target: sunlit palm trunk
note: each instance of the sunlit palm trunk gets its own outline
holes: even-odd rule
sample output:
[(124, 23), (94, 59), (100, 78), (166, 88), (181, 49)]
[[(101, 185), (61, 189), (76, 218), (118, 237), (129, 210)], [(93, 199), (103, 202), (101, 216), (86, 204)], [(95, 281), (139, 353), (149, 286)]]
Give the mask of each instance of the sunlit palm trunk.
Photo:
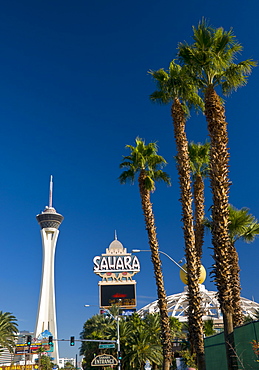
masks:
[(204, 216), (205, 218), (204, 205), (205, 202), (204, 197), (204, 182), (201, 174), (196, 174), (195, 179), (193, 183), (194, 195), (194, 203), (195, 207), (194, 216), (195, 222), (194, 226), (195, 238), (195, 243), (197, 255), (197, 259), (201, 259), (202, 253), (202, 249), (204, 238)]
[(231, 273), (232, 277), (231, 281), (232, 291), (232, 296), (233, 318), (233, 326), (235, 327), (243, 324), (244, 320), (244, 317), (241, 305), (241, 289), (240, 278), (239, 271), (240, 273), (238, 254), (234, 245), (231, 245), (231, 254), (232, 264)]
[(166, 293), (164, 287), (163, 277), (160, 258), (159, 253), (159, 248), (156, 231), (155, 221), (150, 198), (150, 191), (146, 190), (145, 183), (145, 172), (141, 170), (139, 178), (139, 185), (142, 207), (144, 214), (146, 229), (148, 234), (148, 238), (151, 251), (151, 257), (154, 269), (156, 283), (157, 287), (158, 303), (160, 312), (161, 328), (161, 332), (163, 352), (163, 370), (169, 370), (172, 358), (172, 352), (171, 337), (170, 326), (167, 308), (167, 304)]
[(199, 281), (200, 261), (197, 257), (195, 245), (195, 239), (193, 223), (192, 202), (191, 183), (190, 174), (191, 170), (188, 149), (188, 143), (185, 131), (185, 114), (179, 100), (175, 99), (172, 106), (172, 113), (174, 129), (174, 134), (176, 142), (177, 152), (177, 164), (180, 186), (180, 199), (182, 206), (182, 216), (185, 244), (185, 252), (187, 263), (189, 310), (188, 314), (189, 326), (189, 332), (191, 344), (196, 353), (197, 357), (198, 369), (202, 370), (206, 368), (205, 361), (203, 337), (203, 327), (201, 307), (201, 299), (199, 285)]
[(212, 241), (214, 248), (214, 253), (215, 267), (214, 271), (216, 285), (217, 283), (219, 301), (223, 315), (226, 346), (228, 362), (228, 368), (232, 369), (234, 365), (235, 354), (233, 350), (235, 344), (231, 341), (233, 330), (233, 295), (231, 281), (233, 272), (232, 265), (233, 261), (231, 257), (231, 247), (228, 228), (229, 219), (228, 200), (229, 188), (230, 184), (228, 176), (229, 160), (227, 126), (225, 119), (225, 110), (220, 100), (213, 87), (213, 85), (207, 88), (205, 96), (205, 113), (208, 125), (208, 129), (211, 141), (210, 162), (210, 179), (213, 198), (212, 219)]

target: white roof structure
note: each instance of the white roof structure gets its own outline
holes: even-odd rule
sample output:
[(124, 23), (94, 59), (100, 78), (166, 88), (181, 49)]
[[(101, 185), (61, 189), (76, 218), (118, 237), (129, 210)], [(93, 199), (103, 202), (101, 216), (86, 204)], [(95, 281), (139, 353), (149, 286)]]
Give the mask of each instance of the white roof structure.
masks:
[[(221, 323), (223, 319), (220, 309), (216, 291), (208, 291), (204, 285), (200, 285), (200, 289), (202, 298), (202, 304), (203, 320), (207, 320), (211, 319), (215, 322)], [(188, 296), (188, 288), (186, 285), (183, 292), (171, 295), (167, 297), (168, 311), (169, 315), (178, 318), (180, 322), (186, 322), (188, 319)], [(250, 315), (252, 319), (256, 319), (255, 314), (257, 310), (259, 313), (259, 304), (251, 300), (241, 297), (241, 303), (244, 315), (246, 316)], [(159, 312), (159, 308), (156, 300), (137, 311), (142, 317), (147, 313), (152, 313)]]

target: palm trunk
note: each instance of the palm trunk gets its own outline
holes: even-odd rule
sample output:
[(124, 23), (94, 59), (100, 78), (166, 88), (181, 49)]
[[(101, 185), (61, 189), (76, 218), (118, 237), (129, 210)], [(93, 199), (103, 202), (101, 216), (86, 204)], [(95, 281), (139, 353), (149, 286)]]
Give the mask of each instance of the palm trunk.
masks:
[(232, 301), (233, 303), (231, 280), (233, 278), (231, 273), (232, 267), (231, 252), (231, 248), (228, 227), (229, 220), (228, 199), (229, 189), (230, 183), (228, 177), (229, 160), (227, 126), (225, 119), (225, 110), (220, 100), (213, 87), (209, 86), (206, 91), (205, 96), (205, 113), (208, 125), (208, 129), (211, 141), (210, 162), (210, 179), (213, 198), (212, 219), (212, 243), (214, 247), (214, 254), (215, 266), (214, 271), (215, 280), (218, 290), (218, 296), (223, 316), (226, 348), (228, 364), (228, 370), (233, 369), (235, 365), (235, 355), (234, 344), (231, 338), (233, 331), (233, 312)]
[(232, 274), (231, 272), (232, 277), (231, 281), (232, 291), (232, 296), (233, 302), (232, 300), (233, 314), (233, 326), (236, 327), (243, 324), (244, 320), (244, 317), (241, 305), (241, 288), (239, 272), (240, 272), (239, 264), (238, 259), (238, 254), (235, 247), (234, 248), (234, 244), (231, 245), (232, 268)]
[(197, 259), (201, 259), (202, 253), (202, 249), (204, 238), (204, 216), (205, 218), (204, 205), (205, 201), (204, 200), (204, 184), (203, 180), (202, 175), (198, 174), (195, 177), (193, 184), (194, 194), (194, 203), (195, 207), (194, 216), (195, 222), (194, 226), (195, 238), (195, 243), (197, 255)]
[(198, 368), (200, 370), (206, 370), (203, 337), (203, 325), (201, 307), (201, 298), (199, 284), (200, 260), (197, 256), (195, 245), (195, 237), (193, 223), (192, 202), (191, 183), (190, 174), (191, 170), (188, 149), (188, 143), (185, 131), (185, 122), (186, 124), (185, 114), (179, 99), (175, 99), (172, 106), (172, 113), (174, 128), (174, 134), (176, 142), (177, 152), (177, 164), (180, 186), (180, 199), (182, 206), (182, 216), (185, 245), (185, 252), (187, 264), (188, 290), (188, 295), (189, 305), (188, 309), (189, 331), (190, 340), (192, 348), (196, 352)]
[(159, 248), (156, 231), (155, 221), (153, 212), (152, 205), (150, 198), (150, 191), (146, 190), (145, 183), (145, 172), (141, 171), (139, 178), (139, 185), (142, 207), (144, 214), (145, 221), (151, 253), (151, 259), (153, 264), (157, 289), (158, 300), (158, 304), (160, 312), (161, 333), (161, 337), (163, 352), (163, 370), (169, 370), (171, 364), (172, 356), (171, 334), (167, 306), (167, 298), (165, 289), (164, 284), (160, 258), (159, 253)]

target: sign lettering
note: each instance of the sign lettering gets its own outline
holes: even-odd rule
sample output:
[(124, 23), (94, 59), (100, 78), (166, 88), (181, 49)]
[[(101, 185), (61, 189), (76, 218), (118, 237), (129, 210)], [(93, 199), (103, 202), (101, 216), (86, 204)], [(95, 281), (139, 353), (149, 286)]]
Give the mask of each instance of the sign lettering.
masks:
[(137, 257), (132, 255), (129, 255), (125, 256), (95, 256), (93, 261), (94, 263), (94, 271), (95, 273), (104, 272), (120, 272), (124, 271), (131, 272), (129, 271), (135, 272), (139, 272), (140, 270), (140, 265), (139, 261)]
[(117, 365), (118, 363), (116, 358), (111, 355), (103, 354), (104, 355), (99, 355), (94, 358), (91, 363), (91, 366), (104, 366)]

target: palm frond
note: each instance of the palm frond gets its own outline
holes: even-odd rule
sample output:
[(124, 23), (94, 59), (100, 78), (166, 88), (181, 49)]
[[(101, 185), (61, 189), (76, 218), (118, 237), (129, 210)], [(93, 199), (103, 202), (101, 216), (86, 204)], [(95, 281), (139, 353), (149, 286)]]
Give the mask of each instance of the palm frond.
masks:
[(166, 104), (175, 99), (179, 99), (182, 103), (184, 111), (189, 116), (189, 111), (191, 107), (199, 108), (203, 109), (203, 101), (198, 94), (198, 87), (199, 81), (193, 73), (191, 68), (177, 64), (175, 60), (171, 60), (168, 71), (161, 69), (157, 71), (151, 71), (149, 72), (154, 79), (157, 85), (158, 89), (150, 95), (151, 101), (157, 102), (161, 104)]
[(258, 64), (254, 61), (250, 60), (251, 59), (238, 63), (234, 63), (243, 48), (241, 44), (237, 41), (232, 29), (230, 31), (226, 31), (222, 28), (213, 28), (204, 21), (199, 23), (197, 28), (193, 27), (193, 35), (194, 43), (190, 45), (186, 43), (180, 43), (178, 46), (178, 58), (182, 66), (186, 65), (190, 67), (201, 83), (205, 87), (209, 85), (217, 86), (221, 86), (223, 94), (227, 94), (246, 84), (248, 75), (252, 72), (252, 67), (254, 67)]
[(124, 183), (131, 182), (129, 183), (134, 184), (135, 174), (135, 172), (130, 169), (131, 170), (129, 170), (122, 172), (120, 176), (119, 175), (119, 180), (121, 184), (126, 184)]
[(123, 184), (127, 182), (134, 183), (135, 177), (139, 174), (144, 171), (145, 177), (145, 186), (148, 191), (155, 191), (155, 181), (163, 181), (170, 185), (170, 180), (169, 175), (165, 173), (162, 169), (167, 163), (165, 159), (161, 156), (157, 154), (158, 148), (157, 143), (153, 142), (146, 144), (144, 140), (138, 137), (135, 140), (136, 146), (126, 145), (126, 149), (130, 149), (130, 155), (124, 156), (123, 161), (120, 165), (120, 168), (124, 168), (128, 169), (121, 173), (119, 177), (119, 181)]
[(155, 181), (162, 181), (166, 183), (166, 184), (170, 186), (171, 184), (170, 175), (165, 172), (161, 170), (158, 170), (154, 172), (153, 177)]
[(210, 154), (210, 144), (208, 141), (203, 144), (199, 143), (190, 142), (188, 146), (189, 155), (192, 174), (192, 175), (195, 179), (195, 176), (200, 175), (203, 177), (207, 177), (209, 172)]
[(170, 94), (168, 92), (162, 91), (155, 91), (150, 95), (150, 99), (152, 102), (156, 102), (160, 104), (166, 104), (170, 102), (171, 100)]

